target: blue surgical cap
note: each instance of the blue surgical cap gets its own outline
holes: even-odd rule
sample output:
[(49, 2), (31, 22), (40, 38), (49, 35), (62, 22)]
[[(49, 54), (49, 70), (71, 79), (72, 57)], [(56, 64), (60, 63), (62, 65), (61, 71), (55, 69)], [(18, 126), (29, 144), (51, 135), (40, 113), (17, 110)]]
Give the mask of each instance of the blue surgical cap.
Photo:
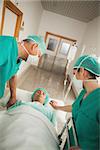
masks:
[(79, 57), (75, 64), (74, 65), (73, 69), (74, 67), (74, 69), (81, 68), (81, 67), (92, 73), (97, 76), (100, 76), (100, 64), (97, 59), (98, 58), (93, 57), (89, 55), (84, 55), (80, 57)]
[(45, 102), (44, 100), (44, 105), (48, 103), (49, 101), (49, 95), (47, 91), (45, 90), (47, 89), (41, 88), (37, 88), (33, 91), (32, 95), (31, 99), (32, 97), (32, 100), (36, 92), (40, 90), (44, 92), (46, 95)]
[(44, 41), (42, 37), (37, 35), (31, 35), (26, 38), (27, 39), (28, 39), (33, 41), (38, 44), (38, 45), (40, 49), (42, 54), (45, 54), (46, 48), (45, 42)]

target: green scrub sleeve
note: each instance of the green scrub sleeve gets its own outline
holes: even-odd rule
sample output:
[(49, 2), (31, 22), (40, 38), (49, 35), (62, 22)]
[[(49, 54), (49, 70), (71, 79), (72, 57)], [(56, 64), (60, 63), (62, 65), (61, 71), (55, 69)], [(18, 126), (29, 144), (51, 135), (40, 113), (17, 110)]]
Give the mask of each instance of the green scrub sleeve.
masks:
[(17, 63), (18, 55), (18, 49), (17, 42), (15, 38), (10, 36), (0, 36), (0, 98), (3, 97), (5, 88), (6, 82), (12, 78), (10, 77), (13, 77), (17, 72), (19, 68), (19, 66), (21, 62), (20, 60), (20, 63)]

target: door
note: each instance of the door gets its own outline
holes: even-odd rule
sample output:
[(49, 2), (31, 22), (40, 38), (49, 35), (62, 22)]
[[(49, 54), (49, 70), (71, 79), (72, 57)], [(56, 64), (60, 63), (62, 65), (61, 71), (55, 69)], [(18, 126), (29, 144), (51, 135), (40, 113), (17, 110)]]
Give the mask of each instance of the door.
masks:
[(70, 48), (73, 43), (73, 41), (72, 40), (68, 40), (60, 37), (60, 36), (51, 35), (49, 34), (46, 41), (46, 45), (47, 49), (46, 50), (46, 54), (43, 59), (42, 63), (41, 68), (45, 70), (50, 71), (57, 73), (62, 74), (65, 72), (65, 68), (67, 63), (67, 58)]
[(52, 67), (52, 71), (56, 73), (63, 74), (65, 70), (65, 68), (67, 64), (67, 58), (70, 48), (72, 44), (72, 41), (69, 41), (65, 39), (60, 39), (60, 40), (56, 53)]

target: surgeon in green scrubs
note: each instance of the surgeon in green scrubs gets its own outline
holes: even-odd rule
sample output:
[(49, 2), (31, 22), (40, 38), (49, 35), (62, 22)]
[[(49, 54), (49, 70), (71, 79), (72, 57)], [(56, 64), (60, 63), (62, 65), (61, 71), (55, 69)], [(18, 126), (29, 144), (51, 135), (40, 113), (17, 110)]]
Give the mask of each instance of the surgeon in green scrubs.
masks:
[[(79, 148), (75, 147), (71, 147), (70, 150), (79, 150), (77, 149), (86, 150), (99, 150), (100, 148), (100, 137), (99, 139), (100, 131), (100, 86), (97, 80), (97, 77), (100, 77), (100, 64), (97, 60), (97, 59), (93, 57), (88, 55), (83, 55), (85, 56), (81, 56), (76, 62), (73, 68), (73, 73), (76, 77), (77, 80), (81, 80), (83, 84), (83, 89), (80, 93), (78, 97), (76, 98), (75, 102), (71, 105), (62, 106), (58, 106), (54, 101), (50, 104), (56, 109), (62, 110), (67, 112), (71, 112), (72, 110), (72, 115), (75, 125), (77, 135), (78, 139)], [(67, 143), (65, 149), (67, 150)], [(74, 146), (73, 143), (72, 146)]]
[(19, 68), (20, 63), (21, 65), (21, 60), (23, 60), (29, 62), (30, 64), (34, 64), (34, 62), (38, 61), (42, 54), (46, 53), (45, 52), (46, 47), (44, 42), (41, 36), (33, 35), (32, 36), (28, 36), (27, 38), (20, 42), (17, 42), (15, 38), (10, 36), (0, 36), (0, 99), (4, 96), (5, 86), (7, 81), (9, 81), (10, 92), (11, 94), (10, 98), (7, 104), (7, 107), (9, 107), (14, 104), (15, 104), (16, 100), (16, 74)]

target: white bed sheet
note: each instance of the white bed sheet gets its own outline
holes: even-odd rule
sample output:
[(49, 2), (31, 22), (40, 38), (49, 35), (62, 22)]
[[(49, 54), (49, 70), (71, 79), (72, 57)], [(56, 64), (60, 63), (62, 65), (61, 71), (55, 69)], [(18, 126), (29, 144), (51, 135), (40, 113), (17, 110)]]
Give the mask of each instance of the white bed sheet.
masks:
[(10, 112), (5, 111), (1, 111), (0, 116), (0, 150), (59, 150), (59, 142), (58, 140), (56, 131), (51, 123), (43, 114), (38, 111), (34, 109), (29, 106), (21, 106)]
[[(9, 116), (9, 117), (5, 116), (7, 115), (6, 113), (4, 118), (4, 115), (1, 115), (1, 114), (5, 112), (4, 111), (0, 111), (0, 124), (1, 122), (0, 127), (0, 132), (7, 128), (7, 129), (3, 134), (7, 133), (9, 129), (11, 132), (11, 129), (8, 128), (12, 125), (12, 132), (13, 130), (13, 126), (15, 126), (17, 128), (16, 124), (16, 119), (15, 121), (14, 117)], [(56, 137), (56, 143), (54, 139), (55, 138), (51, 138), (55, 144), (56, 145), (56, 148), (54, 148), (55, 146), (53, 146), (49, 148), (48, 147), (49, 145), (47, 141), (47, 145), (46, 144), (42, 144), (45, 146), (42, 148), (41, 144), (38, 143), (40, 146), (36, 149), (37, 148), (33, 146), (37, 145), (35, 144), (38, 139), (37, 140), (37, 136), (36, 135), (36, 140), (34, 140), (34, 138), (33, 138), (34, 141), (32, 147), (32, 150), (36, 150), (38, 150), (40, 147), (41, 145), (41, 150), (46, 150), (48, 149), (53, 150), (53, 147), (54, 149), (54, 150), (59, 149), (59, 147), (57, 141), (57, 135), (55, 131), (54, 126), (52, 130), (53, 132), (54, 130)], [(16, 97), (17, 95), (17, 100), (30, 101), (31, 101), (31, 98), (32, 92), (21, 89), (18, 89), (18, 87), (16, 93), (17, 91)], [(58, 123), (56, 127), (60, 129), (60, 130), (57, 130), (57, 131), (59, 134), (61, 130), (63, 126), (59, 124), (61, 124), (62, 123), (63, 125), (66, 120), (65, 115), (66, 117), (66, 112), (60, 111), (56, 111), (57, 121)], [(7, 142), (2, 143), (2, 137), (1, 133), (0, 136), (1, 134), (0, 139), (0, 150), (27, 150), (31, 150), (31, 148), (29, 149), (27, 147), (22, 149), (22, 147), (18, 149), (17, 147), (19, 144), (17, 144), (17, 142), (16, 142), (16, 148), (15, 147), (11, 149), (11, 148), (8, 149), (6, 145), (8, 143), (10, 143), (6, 141), (7, 139), (5, 141)], [(14, 136), (12, 133), (11, 137), (13, 137), (12, 140), (13, 141), (15, 139), (17, 141), (18, 139), (20, 140), (19, 142), (20, 144), (21, 146), (23, 142), (21, 142), (20, 138), (18, 138), (18, 133), (17, 135), (15, 134)], [(7, 96), (3, 98), (1, 104), (3, 101), (4, 105), (5, 105), (9, 99), (10, 95), (9, 92)], [(42, 118), (46, 118), (47, 122), (49, 122), (50, 126), (52, 126), (51, 122), (42, 114), (40, 112), (36, 112), (39, 114), (39, 113), (44, 117)], [(63, 101), (56, 100), (58, 104), (59, 105), (64, 105)], [(22, 129), (23, 121), (24, 123), (25, 125), (25, 119), (24, 122), (22, 119), (22, 123), (20, 122), (19, 121), (19, 125), (21, 129), (20, 130)], [(45, 138), (43, 136), (42, 139), (44, 138), (45, 139), (46, 138), (49, 142), (50, 138), (49, 135), (47, 138), (45, 135)], [(13, 123), (9, 122), (9, 125), (7, 120), (11, 120), (12, 122), (12, 119), (15, 123)], [(24, 131), (22, 131), (21, 130), (19, 134), (23, 134)], [(6, 146), (5, 149), (2, 147), (4, 145)], [(50, 98), (52, 99), (50, 100), (55, 100), (55, 99)], [(23, 125), (23, 130), (24, 130), (24, 126)], [(35, 135), (33, 132), (33, 136), (34, 137), (34, 134)], [(7, 136), (8, 137), (9, 137), (8, 133)], [(20, 119), (22, 116), (21, 114)], [(37, 126), (36, 126), (37, 128), (39, 127)], [(39, 142), (41, 143), (43, 141)], [(45, 126), (44, 129), (45, 131)], [(31, 127), (30, 130), (31, 132)], [(34, 111), (36, 111), (35, 109)], [(27, 115), (26, 113), (25, 115)], [(3, 121), (2, 119), (3, 117)], [(34, 130), (32, 131), (34, 132)], [(48, 138), (49, 136), (49, 140)], [(1, 146), (1, 142), (2, 144)], [(28, 110), (27, 111), (28, 113)], [(10, 119), (7, 119), (8, 118)], [(28, 128), (28, 125), (27, 126)], [(34, 126), (33, 127), (34, 129)], [(15, 138), (14, 137), (15, 135)], [(30, 137), (29, 138), (30, 140)]]

